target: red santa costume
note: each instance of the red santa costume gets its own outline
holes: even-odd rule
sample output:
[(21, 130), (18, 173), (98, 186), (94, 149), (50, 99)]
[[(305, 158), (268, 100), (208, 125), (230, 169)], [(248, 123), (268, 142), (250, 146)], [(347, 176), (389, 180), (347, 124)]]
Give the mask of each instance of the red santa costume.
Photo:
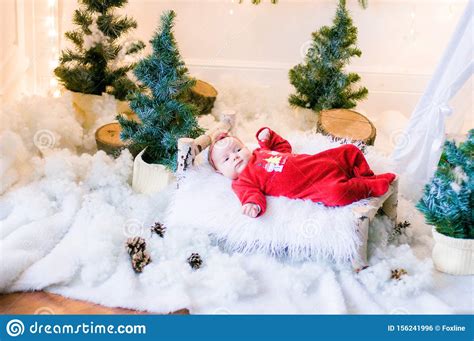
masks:
[[(265, 195), (302, 199), (309, 199), (315, 202), (320, 202), (327, 206), (336, 206), (347, 205), (356, 201), (373, 196), (380, 196), (386, 193), (391, 182), (395, 179), (396, 175), (391, 173), (376, 175), (370, 168), (363, 154), (356, 146), (348, 144), (313, 155), (292, 153), (292, 148), (288, 141), (269, 129), (270, 134), (268, 139), (264, 141), (258, 141), (260, 148), (254, 150), (246, 167), (232, 183), (232, 188), (239, 198), (242, 204), (253, 203), (260, 206), (260, 216), (266, 211), (266, 202)], [(264, 127), (257, 132), (256, 137), (264, 129), (268, 129)]]

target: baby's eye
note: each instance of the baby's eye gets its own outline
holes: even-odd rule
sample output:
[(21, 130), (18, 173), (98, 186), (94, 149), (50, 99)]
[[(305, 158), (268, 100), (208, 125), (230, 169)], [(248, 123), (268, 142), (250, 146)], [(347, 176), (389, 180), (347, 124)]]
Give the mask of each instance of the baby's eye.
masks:
[(224, 160), (224, 162), (228, 161), (229, 159), (229, 157), (226, 157)]
[(239, 148), (238, 147), (237, 152), (240, 152), (241, 150), (241, 148)]

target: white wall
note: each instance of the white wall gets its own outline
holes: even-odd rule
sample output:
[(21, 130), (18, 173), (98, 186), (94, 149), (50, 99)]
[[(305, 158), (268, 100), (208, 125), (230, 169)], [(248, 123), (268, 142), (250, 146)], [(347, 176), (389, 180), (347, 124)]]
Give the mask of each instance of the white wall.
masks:
[[(237, 0), (130, 0), (124, 12), (135, 18), (140, 25), (134, 34), (147, 43), (158, 24), (160, 15), (164, 9), (174, 9), (178, 14), (175, 31), (181, 52), (193, 75), (220, 85), (226, 79), (236, 76), (251, 84), (255, 82), (273, 87), (279, 96), (287, 96), (291, 89), (287, 79), (288, 69), (302, 60), (302, 55), (312, 32), (322, 25), (330, 23), (338, 0), (280, 0), (276, 6), (265, 0), (258, 6), (252, 5), (249, 0), (245, 0), (239, 5)], [(375, 118), (381, 113), (388, 110), (398, 110), (408, 117), (428, 82), (468, 0), (369, 0), (369, 7), (365, 10), (361, 9), (356, 0), (348, 0), (348, 7), (359, 30), (359, 46), (363, 53), (362, 57), (353, 59), (350, 69), (359, 73), (370, 92), (368, 99), (360, 103), (358, 109)], [(468, 124), (472, 125), (473, 101), (473, 85), (472, 78), (453, 102), (456, 114), (467, 113), (471, 120)], [(78, 6), (76, 0), (57, 0), (58, 6), (60, 38), (71, 26), (72, 11)], [(6, 7), (5, 3), (19, 1), (30, 2), (34, 0), (0, 0), (2, 10)], [(62, 48), (67, 42), (61, 40)], [(36, 0), (37, 4), (47, 0)]]

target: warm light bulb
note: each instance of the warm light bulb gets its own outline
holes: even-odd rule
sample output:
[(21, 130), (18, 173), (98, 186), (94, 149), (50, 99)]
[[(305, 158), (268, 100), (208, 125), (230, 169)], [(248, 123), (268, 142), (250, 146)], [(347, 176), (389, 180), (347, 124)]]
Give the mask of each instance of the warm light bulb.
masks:
[(453, 15), (453, 6), (451, 2), (448, 7), (448, 16), (450, 19)]
[(61, 95), (61, 93), (59, 89), (56, 89), (53, 93), (53, 97), (56, 98), (60, 97)]
[(48, 27), (54, 27), (55, 22), (54, 17), (50, 16), (46, 17), (46, 23)]
[(52, 87), (56, 87), (58, 84), (58, 82), (56, 78), (51, 78), (50, 81), (50, 86)]
[(56, 60), (50, 60), (49, 65), (50, 69), (55, 69), (58, 65), (58, 61)]

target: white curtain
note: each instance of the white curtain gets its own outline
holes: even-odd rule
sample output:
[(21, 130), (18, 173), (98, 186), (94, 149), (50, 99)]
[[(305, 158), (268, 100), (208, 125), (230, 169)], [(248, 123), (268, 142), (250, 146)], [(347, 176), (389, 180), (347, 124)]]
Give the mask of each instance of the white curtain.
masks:
[(392, 156), (398, 172), (404, 174), (403, 190), (416, 201), (420, 196), (424, 184), (428, 182), (436, 170), (440, 157), (445, 139), (445, 120), (453, 112), (449, 105), (450, 99), (455, 96), (465, 82), (469, 80), (474, 70), (473, 54), (474, 38), (473, 24), (474, 0), (470, 0), (435, 72), (425, 92), (415, 108), (404, 132), (404, 138), (399, 139)]

